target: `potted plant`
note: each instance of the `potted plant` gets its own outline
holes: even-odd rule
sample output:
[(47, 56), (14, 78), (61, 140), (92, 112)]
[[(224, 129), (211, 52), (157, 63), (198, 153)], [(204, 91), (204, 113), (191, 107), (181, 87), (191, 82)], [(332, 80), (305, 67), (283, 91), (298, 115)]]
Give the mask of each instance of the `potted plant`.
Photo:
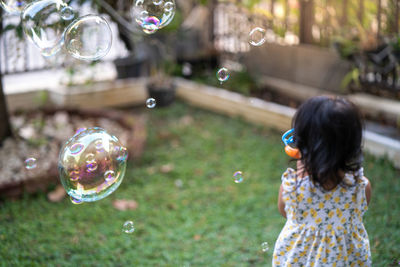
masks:
[(154, 98), (156, 102), (156, 105), (160, 107), (164, 107), (169, 105), (173, 103), (175, 99), (175, 86), (173, 80), (170, 75), (174, 66), (173, 62), (166, 61), (161, 64), (162, 66), (158, 71), (154, 69), (152, 70), (153, 74), (150, 78), (147, 86), (148, 94), (150, 98)]

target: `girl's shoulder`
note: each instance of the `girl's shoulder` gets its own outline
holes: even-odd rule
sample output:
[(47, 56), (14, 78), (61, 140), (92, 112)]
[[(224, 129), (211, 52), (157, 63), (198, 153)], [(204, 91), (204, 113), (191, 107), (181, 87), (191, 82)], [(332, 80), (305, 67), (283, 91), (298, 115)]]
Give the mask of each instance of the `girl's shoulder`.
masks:
[[(308, 175), (303, 176), (303, 175), (292, 168), (287, 168), (283, 173), (281, 178), (283, 187), (284, 190), (290, 192), (296, 190), (296, 187), (309, 184), (313, 187), (319, 188), (319, 185), (315, 185), (311, 180)], [(369, 181), (364, 175), (364, 171), (362, 167), (354, 172), (349, 172), (345, 173), (342, 183), (335, 187), (336, 189), (340, 187), (352, 188), (356, 189), (357, 188), (364, 188), (368, 185)], [(321, 190), (325, 192), (327, 190)]]

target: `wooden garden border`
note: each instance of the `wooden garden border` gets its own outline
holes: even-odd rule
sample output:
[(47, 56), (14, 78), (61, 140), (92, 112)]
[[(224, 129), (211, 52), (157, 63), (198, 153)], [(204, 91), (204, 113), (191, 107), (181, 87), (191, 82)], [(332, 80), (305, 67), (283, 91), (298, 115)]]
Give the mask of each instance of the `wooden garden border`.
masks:
[[(231, 116), (240, 116), (248, 121), (263, 125), (283, 131), (291, 128), (291, 122), (295, 109), (254, 98), (249, 98), (233, 92), (200, 84), (182, 79), (178, 78), (175, 80), (177, 88), (177, 96), (194, 105)], [(380, 157), (385, 156), (393, 163), (395, 167), (400, 168), (400, 141), (366, 130), (364, 132), (364, 150), (371, 154)]]
[[(263, 125), (283, 131), (291, 128), (291, 119), (295, 112), (295, 109), (256, 98), (246, 97), (237, 93), (201, 84), (180, 78), (175, 78), (177, 97), (194, 105), (202, 108), (235, 117), (241, 117), (250, 122)], [(138, 78), (99, 83), (91, 86), (86, 90), (81, 86), (48, 91), (51, 104), (58, 106), (96, 108), (137, 104), (143, 105), (147, 97), (146, 84), (147, 78)], [(386, 155), (396, 168), (400, 168), (400, 141), (368, 131), (364, 132), (364, 148), (370, 154), (381, 157)], [(358, 104), (367, 103), (360, 109), (372, 112), (376, 110), (383, 112), (388, 109), (389, 115), (394, 117), (397, 113), (397, 109), (387, 108), (400, 103), (382, 100), (375, 102), (368, 97), (368, 101), (357, 101), (361, 97), (353, 96), (350, 99)], [(11, 110), (20, 107), (16, 101), (21, 101), (27, 109), (39, 106), (32, 99), (32, 94), (38, 94), (38, 92), (29, 92), (25, 94), (7, 95), (8, 100)], [(304, 99), (322, 93), (314, 88), (298, 85), (294, 88), (291, 83), (284, 91), (292, 95), (296, 94)], [(282, 81), (271, 80), (275, 83), (275, 88), (282, 87)]]

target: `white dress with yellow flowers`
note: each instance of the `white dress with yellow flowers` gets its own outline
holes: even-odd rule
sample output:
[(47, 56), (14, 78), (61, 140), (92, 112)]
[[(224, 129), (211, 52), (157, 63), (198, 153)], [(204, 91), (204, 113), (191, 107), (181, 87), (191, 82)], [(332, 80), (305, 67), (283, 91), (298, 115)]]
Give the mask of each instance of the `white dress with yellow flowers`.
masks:
[(285, 209), (287, 216), (287, 221), (279, 236), (275, 245), (272, 262), (272, 266), (309, 266), (313, 267), (330, 266), (371, 266), (371, 257), (368, 236), (362, 221), (362, 217), (367, 208), (365, 193), (365, 188), (368, 182), (363, 176), (363, 168), (353, 174), (346, 174), (344, 181), (350, 186), (340, 185), (330, 191), (326, 191), (320, 186), (314, 185), (309, 177), (297, 178), (294, 170), (289, 168), (282, 176), (283, 191), (282, 196), (285, 203)]

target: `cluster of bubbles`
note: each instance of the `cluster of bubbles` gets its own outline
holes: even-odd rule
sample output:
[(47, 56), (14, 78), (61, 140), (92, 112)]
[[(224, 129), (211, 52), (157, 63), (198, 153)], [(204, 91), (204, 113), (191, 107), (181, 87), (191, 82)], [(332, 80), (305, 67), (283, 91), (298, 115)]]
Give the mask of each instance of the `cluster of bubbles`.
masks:
[(109, 134), (102, 128), (95, 127), (88, 128), (77, 133), (62, 147), (59, 157), (58, 165), (61, 182), (73, 203), (90, 202), (99, 200), (109, 195), (117, 189), (122, 182), (125, 172), (128, 154), (127, 150), (119, 141), (117, 137)]
[[(75, 19), (76, 13), (73, 9), (61, 0), (37, 0), (29, 3), (21, 0), (0, 0), (0, 6), (8, 13), (21, 15), (23, 30), (29, 40), (36, 45), (44, 56), (48, 57), (57, 54), (63, 47), (75, 58), (85, 60), (97, 60), (105, 56), (111, 48), (112, 36), (110, 27), (105, 19), (96, 15), (88, 15)], [(116, 190), (122, 182), (125, 172), (128, 153), (116, 137), (109, 134), (102, 128), (95, 127), (91, 128), (79, 128), (75, 134), (63, 147), (60, 152), (58, 165), (61, 182), (69, 196), (73, 204), (96, 201), (104, 198)], [(172, 20), (175, 14), (175, 0), (136, 0), (132, 12), (135, 19), (145, 33), (151, 34), (168, 25)], [(249, 34), (249, 43), (254, 46), (261, 46), (265, 41), (265, 30), (257, 26)], [(229, 79), (230, 75), (228, 68), (222, 67), (217, 72), (217, 78), (221, 84)], [(123, 225), (122, 231), (130, 234), (135, 231), (134, 222), (126, 221)], [(36, 168), (37, 160), (32, 157), (25, 160), (25, 168), (29, 170)], [(233, 175), (234, 183), (242, 183), (244, 179), (241, 171), (236, 171)], [(145, 105), (152, 110), (156, 105), (156, 99), (148, 98)], [(263, 252), (267, 252), (269, 248), (268, 242), (262, 242), (261, 247)], [(179, 188), (183, 187), (183, 182), (178, 179), (174, 184)], [(191, 72), (191, 65), (185, 70), (189, 76)]]
[(233, 174), (234, 182), (237, 183), (242, 183), (244, 179), (243, 176), (242, 172), (241, 171), (237, 171)]
[(122, 231), (129, 234), (130, 234), (134, 232), (135, 230), (134, 223), (131, 221), (127, 221), (123, 224)]
[(134, 19), (146, 34), (153, 34), (158, 30), (166, 26), (171, 22), (174, 17), (176, 8), (175, 1), (173, 0), (135, 0), (134, 4), (132, 8), (132, 16)]
[(26, 1), (10, 0), (0, 0), (1, 7), (7, 12), (13, 14), (20, 14), (21, 18), (23, 31), (27, 37), (40, 51), (43, 56), (48, 57), (53, 56), (59, 52), (64, 47), (67, 52), (75, 58), (82, 60), (97, 60), (105, 56), (111, 48), (112, 38), (111, 28), (105, 19), (96, 15), (87, 15), (75, 19), (76, 13), (72, 7), (68, 5), (62, 0), (38, 0), (30, 2)]
[(151, 109), (155, 107), (156, 105), (156, 100), (153, 98), (148, 98), (146, 101), (146, 106)]

